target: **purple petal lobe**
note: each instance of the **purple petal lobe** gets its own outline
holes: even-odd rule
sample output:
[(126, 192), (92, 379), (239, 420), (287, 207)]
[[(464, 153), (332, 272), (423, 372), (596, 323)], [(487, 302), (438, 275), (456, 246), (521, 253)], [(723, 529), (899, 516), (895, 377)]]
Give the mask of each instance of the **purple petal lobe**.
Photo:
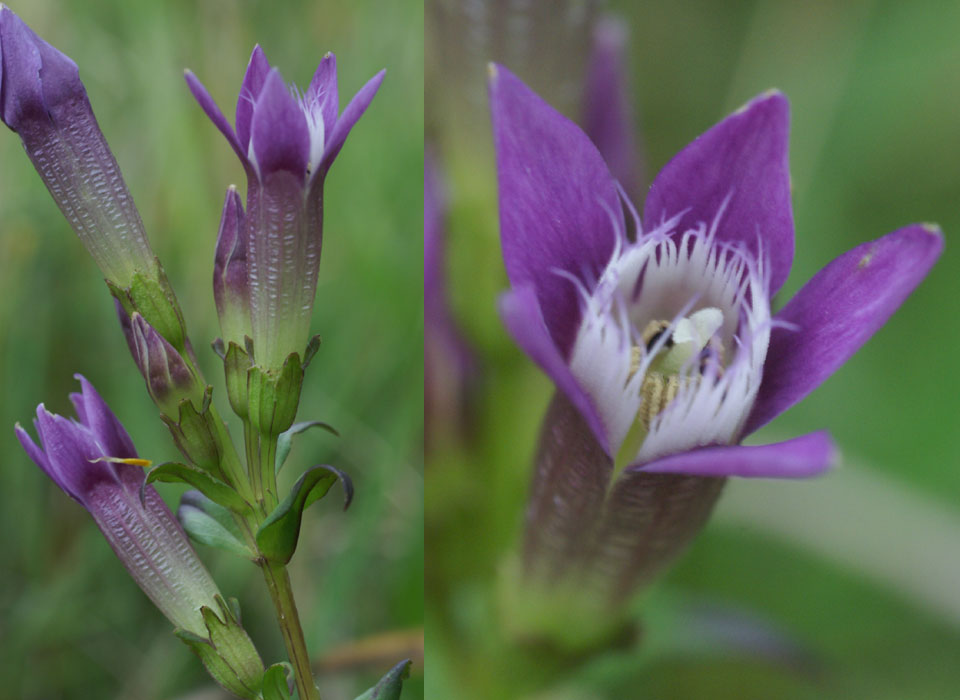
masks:
[(244, 153), (246, 153), (249, 146), (254, 105), (265, 83), (266, 78), (270, 71), (270, 65), (262, 49), (258, 43), (253, 49), (241, 87), (237, 103), (235, 121), (237, 138)]
[(596, 148), (579, 128), (543, 101), (510, 72), (500, 66), (492, 66), (489, 85), (498, 177), (501, 241), (507, 273), (513, 286), (533, 284), (549, 332), (564, 357), (571, 349), (580, 316), (576, 286), (556, 273), (564, 270), (591, 284), (597, 279), (612, 255), (617, 235), (624, 230), (622, 211), (614, 181)]
[(81, 382), (82, 392), (77, 403), (82, 403), (82, 412), (78, 407), (78, 416), (82, 424), (89, 428), (108, 456), (123, 458), (137, 458), (137, 454), (132, 441), (125, 429), (106, 403), (88, 380), (80, 374), (75, 374), (74, 378)]
[(37, 411), (36, 425), (48, 468), (44, 470), (67, 494), (84, 504), (90, 491), (96, 484), (106, 481), (117, 481), (110, 463), (92, 461), (104, 456), (104, 452), (91, 431), (78, 423), (47, 412), (41, 404)]
[(765, 424), (811, 392), (845, 362), (880, 328), (927, 274), (943, 249), (943, 237), (939, 230), (925, 225), (911, 225), (859, 246), (837, 258), (814, 276), (776, 316), (776, 320), (792, 324), (795, 328), (775, 327), (772, 332), (760, 390), (743, 434), (748, 434)]
[(186, 81), (191, 92), (203, 110), (228, 141), (243, 163), (247, 162), (246, 145), (242, 146), (237, 136), (227, 120), (206, 89), (191, 71), (187, 70), (184, 75)]
[(512, 290), (502, 295), (499, 303), (501, 316), (508, 330), (518, 344), (545, 372), (578, 410), (603, 450), (610, 456), (609, 440), (592, 398), (580, 387), (550, 335), (532, 286), (527, 285)]
[(624, 57), (627, 29), (623, 23), (611, 18), (598, 21), (594, 31), (594, 41), (586, 77), (582, 122), (584, 130), (598, 148), (611, 172), (635, 203), (645, 187), (638, 147), (634, 138), (635, 121), (632, 113)]
[(289, 91), (278, 71), (274, 68), (269, 74), (254, 106), (251, 135), (252, 145), (261, 181), (270, 173), (286, 170), (302, 178), (306, 173), (310, 143), (308, 127), (302, 109)]
[[(0, 114), (5, 124), (15, 131), (19, 131), (23, 122), (47, 118), (48, 98), (53, 101), (51, 106), (84, 92), (75, 63), (41, 39), (15, 14), (5, 6), (0, 9), (0, 46), (2, 50), (2, 93), (0, 97)], [(46, 86), (41, 76), (42, 71), (48, 74), (51, 79), (58, 80), (63, 84)]]
[(703, 221), (708, 225), (713, 222), (725, 200), (730, 199), (719, 222), (717, 240), (742, 242), (755, 253), (761, 251), (768, 261), (772, 295), (780, 288), (789, 273), (794, 251), (794, 229), (791, 205), (788, 160), (789, 106), (786, 98), (777, 91), (759, 97), (700, 136), (673, 158), (655, 178), (646, 199), (643, 221), (645, 230), (653, 228), (662, 220), (687, 210), (679, 223), (680, 232)]
[[(64, 486), (58, 480), (55, 473), (51, 468), (47, 459), (43, 451), (33, 440), (27, 431), (26, 432), (18, 422), (15, 426), (15, 433), (21, 445), (24, 449), (31, 460), (54, 480), (62, 489), (66, 490)], [(76, 498), (74, 494), (68, 492), (71, 497)]]
[(320, 110), (324, 126), (324, 133), (330, 135), (334, 129), (339, 110), (336, 64), (336, 58), (334, 54), (328, 52), (322, 59), (312, 79), (307, 92), (307, 105)]
[(385, 75), (385, 70), (381, 70), (367, 82), (351, 100), (335, 124), (332, 131), (327, 137), (321, 162), (317, 169), (320, 177), (324, 177), (340, 151), (346, 139), (353, 127), (366, 110), (379, 88)]
[(644, 465), (635, 469), (647, 473), (666, 473), (716, 477), (787, 478), (806, 478), (816, 476), (836, 464), (837, 451), (827, 432), (819, 431), (780, 443), (758, 446), (729, 446), (709, 447), (669, 456)]

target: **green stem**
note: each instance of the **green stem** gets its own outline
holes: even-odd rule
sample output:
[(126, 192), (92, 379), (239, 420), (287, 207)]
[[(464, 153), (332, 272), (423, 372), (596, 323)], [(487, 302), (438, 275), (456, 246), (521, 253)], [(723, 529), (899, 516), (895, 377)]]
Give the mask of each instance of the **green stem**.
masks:
[(220, 416), (215, 406), (211, 402), (209, 409), (211, 419), (217, 431), (216, 437), (221, 456), (221, 467), (227, 476), (230, 482), (244, 499), (251, 501), (255, 496), (231, 436), (224, 421)]
[(261, 512), (261, 516), (267, 513), (265, 504), (263, 484), (260, 476), (261, 472), (259, 462), (259, 436), (257, 432), (253, 430), (249, 420), (245, 419), (243, 423), (244, 439), (248, 477), (252, 485)]
[(271, 512), (279, 503), (276, 475), (276, 452), (278, 436), (260, 433), (259, 446), (259, 466), (260, 472), (259, 476), (263, 490), (267, 514)]
[(309, 657), (293, 594), (289, 576), (284, 565), (264, 562), (262, 566), (266, 582), (276, 609), (279, 623), (289, 657), (294, 669), (296, 684), (300, 700), (320, 700), (319, 692), (313, 680)]

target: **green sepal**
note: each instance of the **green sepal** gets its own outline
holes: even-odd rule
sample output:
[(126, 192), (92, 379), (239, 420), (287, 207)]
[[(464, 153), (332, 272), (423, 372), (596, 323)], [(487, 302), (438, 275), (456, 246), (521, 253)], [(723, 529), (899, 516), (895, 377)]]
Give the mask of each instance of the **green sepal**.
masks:
[(178, 420), (175, 421), (161, 414), (161, 418), (167, 426), (180, 452), (195, 466), (223, 480), (224, 476), (220, 465), (221, 459), (216, 428), (212, 421), (215, 420), (208, 411), (212, 395), (212, 387), (208, 385), (205, 390), (202, 404), (199, 410), (187, 399), (180, 400)]
[(287, 662), (272, 664), (266, 671), (263, 676), (262, 689), (262, 694), (263, 700), (290, 700), (291, 696), (291, 692), (289, 679), (291, 678), (293, 673), (292, 666)]
[(293, 424), (291, 427), (279, 435), (277, 441), (275, 470), (278, 474), (291, 451), (293, 435), (294, 436), (312, 427), (318, 427), (332, 434), (337, 437), (340, 437), (338, 431), (330, 425), (321, 421), (307, 421)]
[(111, 294), (121, 305), (127, 316), (131, 316), (136, 310), (129, 295), (129, 289), (120, 286), (108, 279), (104, 280)]
[(240, 604), (238, 599), (234, 597), (230, 597), (226, 600), (232, 612), (238, 623), (242, 625), (242, 618)]
[(248, 371), (252, 366), (250, 355), (236, 343), (231, 340), (223, 357), (226, 386), (228, 397), (231, 407), (235, 414), (244, 419), (248, 416), (249, 409), (248, 386)]
[(409, 678), (412, 662), (408, 659), (397, 664), (374, 686), (355, 699), (358, 700), (399, 700), (401, 694), (403, 681)]
[(344, 511), (348, 508), (353, 496), (353, 485), (349, 477), (341, 471), (329, 465), (317, 465), (307, 470), (298, 480), (288, 495), (268, 516), (257, 531), (256, 540), (259, 551), (269, 561), (286, 564), (294, 554), (298, 541), (303, 511), (326, 494), (337, 480), (341, 482), (344, 490), (345, 498)]
[(304, 351), (302, 363), (302, 368), (305, 370), (309, 365), (319, 349), (321, 344), (321, 339), (320, 335), (313, 335), (310, 339)]
[(158, 277), (154, 278), (137, 271), (133, 277), (130, 286), (126, 291), (133, 308), (141, 314), (148, 323), (180, 352), (185, 352), (186, 331), (182, 313), (163, 270), (157, 263)]
[(232, 487), (203, 471), (178, 462), (167, 462), (156, 466), (148, 471), (140, 490), (141, 501), (143, 502), (146, 486), (156, 481), (168, 483), (182, 482), (194, 487), (212, 501), (234, 512), (241, 514), (248, 512), (252, 508)]
[(208, 672), (223, 688), (239, 697), (251, 700), (259, 700), (264, 670), (262, 661), (249, 637), (240, 625), (226, 601), (218, 594), (215, 598), (220, 611), (216, 612), (207, 606), (201, 606), (200, 611), (209, 634), (209, 639), (177, 628), (173, 633), (199, 656)]
[(251, 366), (247, 372), (247, 383), (249, 414), (249, 421), (260, 434), (277, 435), (291, 427), (296, 415), (303, 378), (303, 371), (299, 355), (292, 352), (287, 358), (279, 371), (266, 369), (257, 365)]
[[(198, 491), (191, 490), (183, 493), (176, 515), (178, 520), (191, 539), (202, 544), (226, 551), (254, 561), (258, 556), (244, 542), (243, 536), (235, 520), (229, 510), (215, 503)], [(232, 606), (235, 616), (240, 620), (239, 605)], [(233, 605), (234, 599), (229, 599)]]

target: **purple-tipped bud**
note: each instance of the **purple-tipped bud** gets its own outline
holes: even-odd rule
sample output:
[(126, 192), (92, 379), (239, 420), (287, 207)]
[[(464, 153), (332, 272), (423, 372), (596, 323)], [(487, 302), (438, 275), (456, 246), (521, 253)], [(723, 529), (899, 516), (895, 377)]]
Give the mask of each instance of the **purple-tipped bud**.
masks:
[(68, 57), (41, 39), (9, 8), (0, 6), (0, 116), (5, 124), (20, 136), (27, 153), (60, 209), (108, 280), (122, 287), (128, 287), (137, 271), (156, 278), (156, 262), (145, 235), (140, 217), (114, 158), (98, 126), (75, 63)]
[[(236, 108), (236, 128), (231, 126), (201, 83), (188, 71), (185, 76), (189, 87), (199, 103), (236, 152), (248, 176), (247, 211), (240, 231), (246, 251), (250, 322), (256, 364), (278, 370), (291, 352), (303, 353), (310, 337), (310, 321), (315, 297), (322, 239), (322, 194), (324, 177), (357, 120), (362, 116), (379, 87), (384, 73), (378, 73), (360, 90), (339, 116), (335, 57), (330, 53), (322, 60), (305, 94), (288, 88), (277, 70), (271, 67), (259, 45), (251, 55)], [(242, 337), (224, 337), (228, 340), (242, 341)]]
[(597, 147), (614, 177), (619, 181), (633, 202), (641, 203), (647, 185), (642, 154), (633, 135), (637, 125), (633, 118), (628, 81), (627, 62), (624, 55), (628, 37), (628, 28), (620, 21), (608, 16), (599, 21), (593, 30), (593, 43), (585, 80), (582, 122), (584, 130)]
[(90, 383), (80, 375), (75, 375), (82, 385), (82, 393), (70, 395), (77, 412), (77, 421), (48, 413), (42, 404), (38, 408), (35, 424), (39, 437), (39, 447), (19, 424), (15, 428), (18, 439), (32, 460), (65, 492), (89, 511), (116, 554), (133, 578), (165, 616), (179, 628), (207, 638), (208, 632), (200, 610), (202, 606), (216, 608), (217, 586), (191, 547), (183, 531), (155, 489), (147, 485), (141, 502), (140, 489), (145, 477), (141, 466), (149, 463), (139, 458), (126, 431)]
[(476, 360), (453, 318), (449, 307), (444, 270), (444, 204), (437, 170), (428, 152), (424, 166), (424, 396), (425, 438), (428, 448), (453, 438), (463, 438), (468, 431), (478, 375)]
[(181, 354), (138, 313), (128, 316), (118, 302), (117, 309), (123, 331), (132, 355), (146, 382), (147, 389), (154, 401), (164, 414), (176, 419), (179, 414), (179, 402), (187, 398), (200, 407), (203, 397), (204, 387)]
[(214, 296), (223, 339), (225, 343), (234, 342), (243, 347), (245, 337), (251, 334), (250, 324), (249, 289), (247, 270), (247, 255), (245, 243), (242, 235), (244, 216), (242, 201), (235, 187), (231, 186), (227, 192), (222, 214), (215, 253), (213, 284)]

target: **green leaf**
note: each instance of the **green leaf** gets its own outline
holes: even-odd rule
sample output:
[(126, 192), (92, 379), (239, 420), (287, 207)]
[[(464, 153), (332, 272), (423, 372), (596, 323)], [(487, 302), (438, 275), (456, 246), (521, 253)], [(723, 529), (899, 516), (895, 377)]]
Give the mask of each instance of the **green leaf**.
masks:
[(290, 687), (288, 679), (292, 674), (292, 668), (289, 663), (284, 662), (275, 664), (269, 667), (264, 674), (262, 685), (262, 692), (263, 700), (288, 700), (291, 698)]
[(329, 465), (318, 465), (307, 470), (296, 483), (290, 493), (270, 514), (260, 527), (256, 535), (256, 540), (260, 553), (270, 561), (284, 563), (288, 563), (297, 546), (303, 511), (310, 505), (324, 496), (338, 479), (342, 482), (345, 495), (345, 510), (350, 504), (353, 494), (353, 483), (346, 474)]
[[(257, 555), (244, 543), (242, 534), (229, 510), (215, 503), (198, 491), (188, 491), (183, 494), (176, 516), (189, 536), (196, 542), (227, 551), (251, 560), (256, 559)], [(233, 609), (234, 615), (239, 619), (239, 609)]]
[(279, 435), (276, 450), (276, 464), (275, 469), (278, 474), (288, 456), (292, 446), (292, 437), (312, 427), (317, 427), (327, 431), (335, 436), (339, 437), (338, 431), (328, 424), (321, 421), (308, 421), (294, 424), (290, 428)]
[(173, 462), (168, 462), (155, 466), (148, 472), (145, 480), (141, 486), (141, 500), (143, 500), (145, 489), (148, 484), (158, 481), (169, 483), (181, 482), (191, 485), (213, 501), (237, 513), (243, 513), (249, 510), (250, 506), (233, 488), (203, 471), (181, 463)]
[(216, 601), (219, 608), (219, 613), (206, 606), (201, 607), (200, 611), (209, 634), (207, 639), (181, 629), (174, 630), (174, 634), (186, 644), (199, 656), (210, 675), (224, 688), (237, 696), (250, 700), (258, 700), (264, 673), (262, 662), (252, 642), (222, 597), (217, 594)]
[(302, 363), (302, 368), (305, 370), (310, 363), (317, 352), (321, 344), (321, 339), (319, 335), (313, 335), (309, 341), (304, 353)]
[(412, 662), (408, 659), (399, 663), (395, 666), (374, 686), (361, 695), (356, 698), (356, 700), (399, 700), (401, 693), (403, 680), (409, 678)]

